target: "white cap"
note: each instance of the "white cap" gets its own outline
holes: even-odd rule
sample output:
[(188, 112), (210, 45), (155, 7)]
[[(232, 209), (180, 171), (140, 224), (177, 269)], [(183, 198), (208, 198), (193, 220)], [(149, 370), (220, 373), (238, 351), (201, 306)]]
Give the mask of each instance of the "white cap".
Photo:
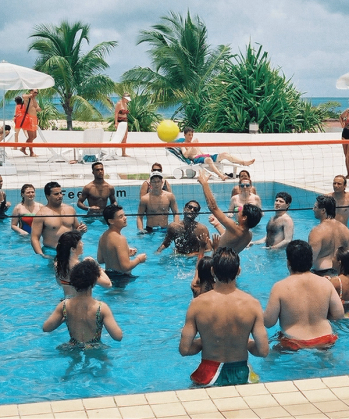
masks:
[(130, 96), (124, 96), (122, 97), (128, 101), (128, 102), (132, 100), (131, 99)]

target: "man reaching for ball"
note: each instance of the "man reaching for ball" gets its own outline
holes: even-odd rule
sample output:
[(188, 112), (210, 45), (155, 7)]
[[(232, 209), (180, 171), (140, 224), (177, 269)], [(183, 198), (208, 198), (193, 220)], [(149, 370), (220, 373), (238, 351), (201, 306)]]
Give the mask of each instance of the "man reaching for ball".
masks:
[[(240, 164), (244, 166), (248, 166), (254, 163), (255, 159), (244, 161), (240, 159), (225, 152), (218, 154), (211, 155), (203, 153), (200, 148), (196, 147), (181, 147), (181, 149), (183, 156), (191, 160), (195, 163), (204, 163), (208, 165), (210, 170), (216, 174), (224, 181), (229, 177), (218, 170), (214, 163), (215, 162), (220, 162), (225, 159), (231, 162)], [(196, 143), (199, 141), (196, 139), (193, 140), (194, 130), (190, 127), (186, 127), (184, 130), (184, 136), (185, 140), (184, 143)]]

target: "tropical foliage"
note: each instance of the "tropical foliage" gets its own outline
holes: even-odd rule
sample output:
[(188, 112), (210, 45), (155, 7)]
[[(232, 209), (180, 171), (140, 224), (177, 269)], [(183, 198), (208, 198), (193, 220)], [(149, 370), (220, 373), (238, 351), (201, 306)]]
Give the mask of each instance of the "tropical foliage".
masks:
[(100, 73), (109, 66), (103, 58), (117, 45), (116, 41), (103, 42), (95, 46), (89, 51), (85, 53), (82, 52), (84, 42), (89, 43), (89, 26), (77, 21), (71, 25), (64, 20), (59, 26), (53, 26), (39, 25), (34, 28), (34, 32), (30, 37), (36, 39), (29, 45), (29, 51), (34, 50), (38, 52), (39, 56), (35, 64), (35, 69), (51, 75), (55, 80), (55, 86), (47, 91), (47, 97), (59, 96), (66, 116), (68, 129), (72, 129), (72, 122), (75, 112), (81, 117), (89, 118), (97, 116), (101, 118), (100, 111), (93, 105), (98, 102), (109, 108), (112, 106), (108, 96), (114, 92), (115, 83), (107, 76)]
[(58, 111), (54, 105), (49, 101), (43, 99), (42, 96), (38, 96), (37, 98), (39, 106), (40, 106), (41, 110), (38, 114), (38, 123), (39, 127), (43, 130), (45, 130), (56, 127), (55, 120), (59, 119), (60, 115)]

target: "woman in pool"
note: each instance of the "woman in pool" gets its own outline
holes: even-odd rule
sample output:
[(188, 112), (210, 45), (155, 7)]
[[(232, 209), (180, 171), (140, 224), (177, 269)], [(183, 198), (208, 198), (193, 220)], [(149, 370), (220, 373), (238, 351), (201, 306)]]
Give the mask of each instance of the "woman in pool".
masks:
[[(83, 252), (83, 245), (81, 233), (77, 230), (73, 230), (62, 234), (58, 241), (56, 251), (57, 253), (54, 264), (57, 283), (64, 288), (63, 289), (65, 298), (69, 298), (76, 295), (76, 291), (70, 280), (70, 273), (73, 267), (79, 263), (79, 257)], [(100, 272), (97, 280), (97, 284), (105, 288), (110, 288), (112, 285), (111, 281), (102, 268), (100, 268)], [(84, 260), (94, 260), (88, 257)]]
[[(140, 198), (146, 194), (150, 191), (150, 178), (147, 179), (149, 180), (144, 181), (141, 187), (140, 192)], [(164, 178), (162, 186), (162, 190), (172, 193), (171, 187), (167, 180), (165, 179)], [(162, 166), (161, 164), (156, 162), (156, 163), (153, 164), (151, 168), (151, 172), (157, 171), (161, 173), (162, 173)]]
[(329, 279), (335, 288), (343, 304), (345, 313), (345, 317), (349, 317), (349, 251), (342, 246), (337, 249), (333, 262), (333, 266), (339, 273), (339, 275), (334, 277), (329, 278)]
[(40, 209), (43, 205), (41, 203), (35, 202), (35, 187), (31, 184), (24, 184), (21, 189), (22, 200), (14, 209), (12, 215), (11, 228), (15, 231), (22, 235), (29, 235), (31, 232), (31, 226), (33, 221), (33, 217)]
[[(239, 183), (243, 180), (249, 180), (251, 185), (251, 190), (250, 192), (254, 194), (258, 194), (256, 193), (256, 189), (253, 185), (252, 187), (252, 181), (250, 177), (250, 173), (246, 170), (241, 170), (238, 176), (239, 178)], [(231, 196), (237, 195), (241, 192), (240, 191), (239, 185), (235, 185), (232, 190)]]
[(76, 294), (73, 298), (62, 301), (46, 321), (43, 326), (43, 332), (50, 332), (56, 329), (65, 321), (70, 335), (69, 345), (81, 349), (88, 349), (97, 346), (100, 342), (103, 325), (114, 340), (121, 341), (122, 337), (122, 331), (115, 320), (113, 315), (108, 305), (102, 302), (95, 300), (92, 296), (92, 289), (97, 282), (100, 275), (100, 267), (91, 257), (75, 265), (70, 274), (70, 286), (74, 287)]

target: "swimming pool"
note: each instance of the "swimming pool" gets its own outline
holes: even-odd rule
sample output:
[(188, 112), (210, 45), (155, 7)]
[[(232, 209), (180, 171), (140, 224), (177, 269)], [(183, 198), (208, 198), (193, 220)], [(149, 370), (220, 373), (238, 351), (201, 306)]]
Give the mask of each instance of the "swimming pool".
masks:
[[(147, 262), (137, 267), (133, 272), (140, 277), (123, 291), (107, 290), (96, 287), (93, 295), (109, 304), (124, 334), (123, 340), (119, 343), (112, 340), (104, 330), (102, 340), (108, 348), (81, 352), (63, 352), (56, 349), (58, 345), (68, 341), (68, 334), (65, 324), (50, 334), (44, 334), (41, 329), (44, 321), (62, 297), (62, 290), (57, 286), (51, 267), (40, 257), (33, 254), (28, 238), (18, 236), (11, 231), (8, 220), (1, 221), (2, 235), (1, 251), (2, 259), (0, 269), (2, 285), (1, 290), (0, 326), (2, 342), (1, 385), (0, 404), (23, 403), (48, 400), (56, 400), (184, 389), (192, 386), (189, 376), (199, 363), (200, 355), (182, 358), (178, 351), (180, 333), (191, 298), (190, 284), (197, 259), (174, 256), (170, 247), (158, 255), (153, 254), (164, 236), (160, 233), (142, 236), (136, 235), (135, 217), (128, 217), (128, 227), (123, 230), (130, 244), (147, 253)], [(272, 351), (265, 360), (250, 356), (250, 363), (263, 382), (338, 375), (346, 373), (348, 329), (344, 320), (333, 325), (340, 337), (333, 349), (324, 352), (303, 350), (296, 353), (282, 354)], [(259, 299), (265, 308), (272, 285), (287, 274), (284, 251), (278, 252), (267, 251), (260, 246), (254, 246), (241, 253), (242, 272), (238, 280), (238, 286)], [(311, 210), (291, 212), (295, 222), (295, 238), (306, 239), (311, 228), (317, 223)], [(95, 221), (84, 238), (84, 256), (96, 256), (98, 239), (107, 226)], [(265, 191), (265, 185), (255, 185), (262, 196), (263, 208), (272, 208), (275, 190), (286, 190), (296, 197), (306, 192), (274, 184)], [(254, 230), (254, 238), (263, 237), (270, 213), (266, 213), (261, 222)], [(127, 213), (136, 213), (137, 199), (130, 207), (120, 199)], [(195, 196), (205, 208), (200, 186), (196, 185)], [(226, 186), (226, 193), (216, 192), (219, 200), (230, 194), (231, 184)], [(309, 200), (304, 206), (311, 206), (315, 199), (315, 195), (307, 192)], [(268, 331), (270, 338), (278, 331), (276, 327)], [(200, 221), (207, 224), (207, 215), (200, 215)], [(183, 208), (184, 201), (179, 201), (179, 210)], [(18, 199), (10, 196), (14, 205)], [(298, 207), (297, 200), (291, 207)], [(223, 208), (229, 200), (224, 199)]]

